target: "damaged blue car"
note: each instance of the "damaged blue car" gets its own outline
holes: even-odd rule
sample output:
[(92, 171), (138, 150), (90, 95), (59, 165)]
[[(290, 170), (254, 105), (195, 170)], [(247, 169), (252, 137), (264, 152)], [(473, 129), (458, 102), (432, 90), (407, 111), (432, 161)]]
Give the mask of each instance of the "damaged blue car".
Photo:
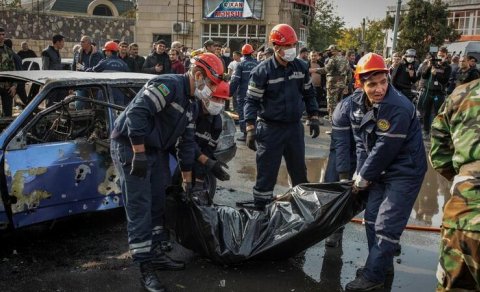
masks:
[[(22, 89), (15, 98), (12, 117), (0, 117), (0, 126), (0, 230), (13, 229), (82, 213), (108, 210), (122, 206), (121, 192), (109, 152), (109, 137), (115, 118), (153, 75), (136, 73), (91, 73), (68, 71), (18, 71), (14, 72), (0, 72), (0, 82), (15, 83)], [(223, 114), (223, 131), (217, 148), (218, 158), (226, 162), (234, 157), (236, 149), (234, 141), (235, 125), (230, 117)], [(175, 173), (176, 161), (172, 155), (170, 163), (171, 173)], [(209, 188), (214, 190), (216, 183), (214, 177), (210, 175)]]

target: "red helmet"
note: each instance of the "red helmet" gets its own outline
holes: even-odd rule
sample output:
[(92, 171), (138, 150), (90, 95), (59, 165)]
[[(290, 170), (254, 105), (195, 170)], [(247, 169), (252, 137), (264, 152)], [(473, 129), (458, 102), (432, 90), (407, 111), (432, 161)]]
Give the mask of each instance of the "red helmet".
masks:
[(388, 73), (389, 71), (386, 65), (382, 56), (374, 53), (369, 53), (360, 58), (356, 66), (355, 77), (356, 83), (360, 84), (360, 79), (362, 75), (379, 71), (381, 72)]
[(118, 44), (113, 41), (109, 41), (105, 43), (104, 48), (103, 50), (108, 51), (118, 52), (119, 48)]
[(220, 98), (223, 99), (227, 100), (230, 98), (229, 83), (222, 81), (222, 82), (218, 84), (215, 91), (212, 95), (212, 97)]
[(204, 53), (191, 58), (191, 63), (204, 69), (206, 73), (208, 78), (217, 85), (223, 80), (224, 67), (222, 62), (215, 54), (209, 53)]
[(242, 48), (242, 52), (241, 50), (242, 55), (249, 55), (253, 53), (254, 51), (253, 47), (249, 44), (245, 44)]
[(295, 30), (290, 26), (286, 24), (279, 24), (274, 27), (273, 28), (270, 33), (270, 42), (274, 44), (282, 46), (287, 45), (295, 44), (299, 41), (298, 40)]

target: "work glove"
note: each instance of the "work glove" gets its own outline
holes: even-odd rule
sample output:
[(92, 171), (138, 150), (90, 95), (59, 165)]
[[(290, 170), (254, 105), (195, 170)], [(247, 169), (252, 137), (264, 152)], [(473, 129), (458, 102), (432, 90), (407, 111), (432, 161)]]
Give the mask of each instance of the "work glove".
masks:
[(317, 118), (315, 119), (310, 119), (310, 123), (309, 126), (310, 128), (310, 132), (311, 138), (316, 138), (319, 136), (320, 132), (320, 122)]
[(76, 66), (76, 70), (79, 71), (85, 71), (85, 66), (83, 64), (79, 63), (77, 63)]
[(251, 150), (255, 151), (257, 150), (256, 145), (255, 143), (256, 139), (255, 129), (254, 128), (248, 131), (247, 130), (246, 143), (247, 145)]
[(355, 180), (353, 186), (353, 192), (356, 193), (357, 193), (366, 189), (370, 184), (370, 182), (366, 180), (360, 175), (358, 175)]
[(147, 174), (148, 164), (147, 156), (146, 156), (145, 152), (137, 152), (136, 154), (135, 152), (132, 160), (132, 164), (131, 168), (130, 175), (135, 176), (142, 178), (145, 178)]
[(230, 179), (230, 175), (222, 168), (224, 168), (228, 169), (228, 167), (224, 162), (212, 159), (208, 159), (206, 162), (205, 166), (213, 173), (216, 178), (222, 181), (225, 181)]

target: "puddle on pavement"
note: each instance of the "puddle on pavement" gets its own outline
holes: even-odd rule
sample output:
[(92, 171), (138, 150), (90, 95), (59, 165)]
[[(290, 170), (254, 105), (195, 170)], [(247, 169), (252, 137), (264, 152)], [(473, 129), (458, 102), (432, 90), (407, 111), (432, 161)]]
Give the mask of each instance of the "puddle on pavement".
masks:
[[(410, 217), (414, 224), (438, 227), (441, 225), (441, 220), (443, 213), (443, 207), (449, 196), (450, 183), (436, 172), (428, 162), (428, 170), (424, 179), (420, 193), (415, 203)], [(308, 180), (311, 182), (322, 182), (328, 162), (327, 158), (306, 158)], [(290, 180), (284, 163), (281, 164), (277, 180), (277, 187), (290, 188)], [(254, 182), (256, 178), (256, 170), (255, 165), (244, 165), (238, 172), (246, 179)]]

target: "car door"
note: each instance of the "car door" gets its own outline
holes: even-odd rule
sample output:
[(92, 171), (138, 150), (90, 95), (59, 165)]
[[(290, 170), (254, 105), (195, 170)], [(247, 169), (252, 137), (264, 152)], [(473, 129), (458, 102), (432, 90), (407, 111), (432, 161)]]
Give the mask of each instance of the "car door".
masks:
[[(109, 144), (110, 120), (112, 105), (107, 103), (107, 86), (92, 85), (91, 86), (59, 87), (52, 89), (36, 111), (32, 112), (33, 117), (25, 126), (21, 127), (8, 145), (4, 155), (4, 171), (9, 195), (14, 198), (11, 208), (14, 227), (19, 227), (81, 213), (110, 209), (121, 206), (120, 191), (109, 154)], [(121, 106), (115, 110), (122, 110)]]

